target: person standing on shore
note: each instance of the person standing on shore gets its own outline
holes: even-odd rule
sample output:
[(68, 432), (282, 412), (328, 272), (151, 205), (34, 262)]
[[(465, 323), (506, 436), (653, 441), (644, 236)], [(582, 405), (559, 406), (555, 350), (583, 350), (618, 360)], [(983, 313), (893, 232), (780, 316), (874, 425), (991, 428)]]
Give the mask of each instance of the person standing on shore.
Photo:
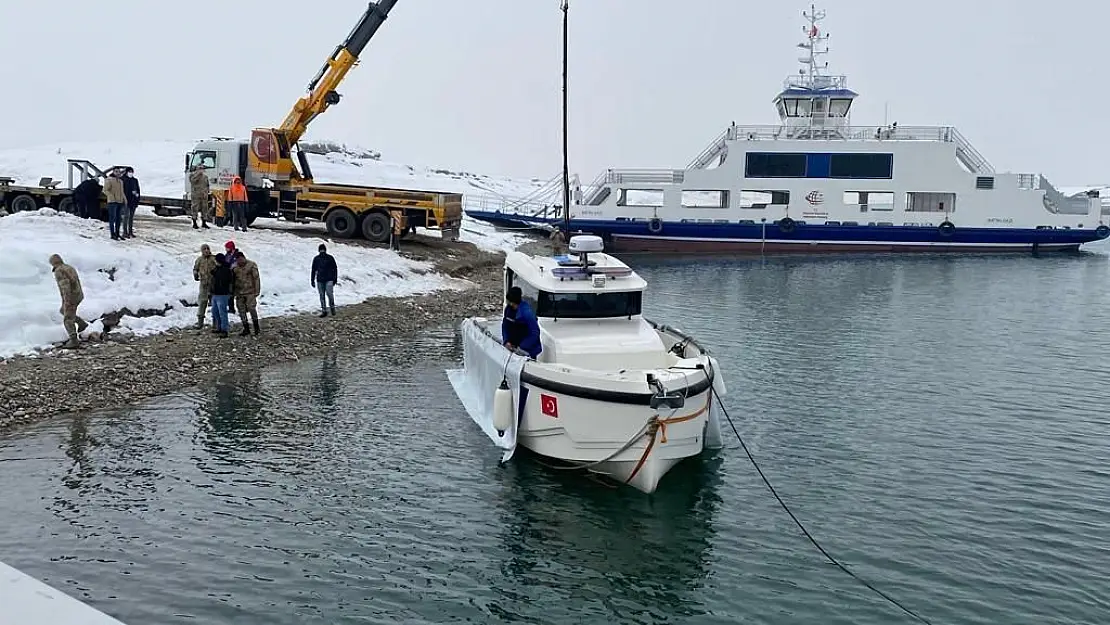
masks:
[(329, 304), (331, 316), (335, 317), (335, 306), (333, 294), (333, 289), (337, 279), (338, 270), (334, 257), (328, 254), (325, 244), (321, 244), (318, 249), (319, 253), (313, 260), (311, 271), (311, 284), (318, 289), (321, 311), (320, 318), (326, 317), (329, 309), (325, 307), (325, 295)]
[(241, 228), (243, 232), (247, 232), (246, 211), (248, 200), (247, 189), (239, 176), (235, 176), (228, 191), (227, 198), (227, 203), (234, 229), (238, 232)]
[(122, 211), (126, 209), (127, 198), (118, 169), (113, 169), (106, 178), (104, 192), (107, 198), (107, 204), (109, 219), (109, 228), (112, 240), (121, 240), (120, 227)]
[(227, 339), (230, 330), (228, 314), (228, 304), (234, 289), (234, 275), (223, 254), (216, 254), (215, 259), (215, 265), (210, 274), (210, 283), (211, 303), (213, 314), (213, 332)]
[[(211, 288), (213, 273), (217, 265), (216, 257), (212, 255), (208, 243), (200, 246), (200, 255), (195, 261), (193, 271), (194, 280), (198, 282), (198, 308), (196, 329), (204, 328), (204, 320), (211, 298)], [(213, 307), (213, 326), (215, 329), (216, 313)]]
[[(235, 242), (230, 240), (225, 243), (225, 248), (224, 257), (229, 267), (234, 270), (236, 263), (236, 256), (237, 248)], [(229, 305), (229, 314), (236, 314), (235, 300), (232, 298)]]
[(254, 262), (246, 258), (241, 250), (236, 250), (235, 255), (235, 263), (233, 271), (235, 276), (235, 306), (239, 313), (243, 328), (240, 336), (249, 336), (251, 332), (248, 323), (248, 313), (253, 323), (254, 334), (257, 336), (260, 332), (257, 310), (257, 298), (260, 294), (260, 279), (258, 267)]
[(192, 221), (192, 229), (198, 229), (197, 218), (199, 214), (203, 228), (207, 229), (208, 211), (210, 184), (207, 174), (203, 166), (197, 164), (189, 174), (190, 190), (190, 201), (188, 213)]
[(133, 238), (133, 223), (135, 213), (139, 204), (140, 197), (140, 189), (138, 180), (134, 176), (134, 171), (132, 167), (127, 167), (124, 171), (122, 182), (126, 198), (126, 203), (123, 209), (121, 217), (122, 227), (121, 238)]
[(57, 254), (53, 254), (48, 258), (57, 283), (61, 300), (60, 313), (63, 317), (63, 323), (69, 338), (63, 347), (67, 349), (76, 349), (79, 345), (79, 333), (84, 331), (88, 325), (76, 312), (83, 299), (83, 292), (79, 277), (75, 269), (64, 263), (61, 257)]
[(74, 189), (72, 196), (76, 206), (76, 213), (80, 218), (85, 219), (99, 215), (99, 204), (102, 187), (97, 178), (91, 177), (78, 184)]

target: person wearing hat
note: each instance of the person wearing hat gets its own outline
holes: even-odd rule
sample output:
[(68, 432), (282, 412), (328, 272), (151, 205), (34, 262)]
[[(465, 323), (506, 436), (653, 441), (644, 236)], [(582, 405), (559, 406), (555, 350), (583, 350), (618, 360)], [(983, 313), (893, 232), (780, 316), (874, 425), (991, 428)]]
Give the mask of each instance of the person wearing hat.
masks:
[(61, 257), (57, 254), (53, 254), (48, 258), (57, 283), (61, 300), (60, 313), (63, 317), (63, 323), (69, 337), (68, 341), (62, 346), (67, 349), (76, 349), (79, 345), (79, 333), (84, 331), (88, 325), (77, 313), (78, 307), (83, 300), (83, 292), (79, 276), (74, 268), (64, 263)]
[(241, 336), (249, 336), (252, 330), (248, 324), (248, 314), (253, 322), (254, 335), (258, 335), (260, 331), (257, 309), (257, 299), (260, 294), (260, 279), (258, 267), (254, 262), (246, 258), (241, 250), (236, 250), (233, 271), (235, 277), (234, 284), (234, 297), (242, 324)]
[[(196, 328), (201, 330), (204, 326), (204, 319), (209, 306), (212, 294), (211, 290), (212, 276), (217, 264), (216, 257), (212, 255), (209, 245), (204, 243), (200, 248), (200, 254), (194, 262), (193, 274), (194, 280), (198, 282), (198, 307)], [(213, 327), (216, 328), (216, 312), (213, 308)]]
[(312, 286), (318, 288), (321, 312), (319, 317), (326, 317), (329, 309), (325, 307), (325, 296), (330, 307), (330, 314), (335, 317), (335, 305), (333, 293), (333, 288), (337, 280), (337, 265), (333, 256), (329, 255), (325, 243), (318, 246), (319, 255), (313, 259), (310, 278)]

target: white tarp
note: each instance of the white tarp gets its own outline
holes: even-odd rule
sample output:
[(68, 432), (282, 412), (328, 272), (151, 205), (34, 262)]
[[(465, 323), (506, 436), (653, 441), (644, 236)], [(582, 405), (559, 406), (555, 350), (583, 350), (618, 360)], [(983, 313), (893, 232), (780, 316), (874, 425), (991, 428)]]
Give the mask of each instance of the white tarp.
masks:
[(35, 625), (39, 624), (62, 625), (125, 625), (121, 622), (107, 615), (42, 582), (0, 562), (0, 625)]
[[(509, 351), (496, 339), (487, 334), (480, 325), (488, 322), (481, 318), (472, 318), (463, 321), (460, 328), (464, 347), (464, 368), (447, 370), (447, 375), (452, 386), (467, 412), (497, 446), (505, 450), (501, 462), (509, 461), (515, 450), (520, 401), (520, 374), (528, 358)], [(494, 395), (503, 379), (507, 381), (513, 395), (513, 404), (516, 417), (511, 428), (500, 437), (493, 425)]]

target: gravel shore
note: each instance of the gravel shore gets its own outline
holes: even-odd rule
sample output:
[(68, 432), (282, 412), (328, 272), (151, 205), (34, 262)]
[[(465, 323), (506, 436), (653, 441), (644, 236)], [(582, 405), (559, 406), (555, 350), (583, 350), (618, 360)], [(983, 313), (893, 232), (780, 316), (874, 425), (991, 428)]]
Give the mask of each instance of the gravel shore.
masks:
[(409, 257), (434, 263), (439, 272), (469, 281), (474, 286), (464, 291), (443, 291), (428, 295), (402, 298), (375, 298), (356, 305), (337, 308), (337, 316), (321, 319), (312, 314), (261, 318), (261, 336), (238, 337), (238, 320), (232, 315), (232, 336), (226, 339), (215, 337), (207, 326), (204, 330), (182, 329), (143, 338), (111, 338), (105, 343), (87, 344), (80, 350), (50, 350), (34, 358), (18, 357), (0, 361), (0, 431), (58, 414), (122, 406), (198, 384), (217, 375), (207, 363), (226, 361), (231, 357), (245, 366), (287, 362), (333, 350), (363, 347), (474, 315), (496, 313), (501, 309), (503, 255), (485, 252), (467, 243), (448, 243), (419, 237), (405, 242), (402, 253)]

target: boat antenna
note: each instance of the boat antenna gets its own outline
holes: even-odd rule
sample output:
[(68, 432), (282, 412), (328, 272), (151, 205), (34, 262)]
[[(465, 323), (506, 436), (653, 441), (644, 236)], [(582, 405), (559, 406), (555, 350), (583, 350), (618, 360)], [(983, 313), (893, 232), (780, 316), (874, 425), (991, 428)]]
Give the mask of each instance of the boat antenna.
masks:
[(563, 67), (562, 82), (563, 104), (563, 168), (562, 175), (563, 197), (563, 236), (565, 244), (569, 244), (570, 234), (570, 217), (569, 213), (570, 201), (570, 193), (568, 155), (568, 93), (567, 89), (568, 77), (568, 63), (567, 59), (568, 39), (568, 22), (569, 0), (561, 0), (561, 9), (563, 13)]
[(817, 9), (812, 3), (809, 12), (803, 11), (803, 16), (809, 25), (802, 27), (807, 40), (797, 45), (808, 53), (798, 61), (804, 66), (798, 73), (804, 77), (802, 86), (820, 87), (818, 78), (822, 75), (822, 70), (828, 67), (828, 63), (820, 64), (818, 57), (829, 53), (827, 43), (829, 36), (818, 28), (818, 24), (826, 18), (827, 11)]

